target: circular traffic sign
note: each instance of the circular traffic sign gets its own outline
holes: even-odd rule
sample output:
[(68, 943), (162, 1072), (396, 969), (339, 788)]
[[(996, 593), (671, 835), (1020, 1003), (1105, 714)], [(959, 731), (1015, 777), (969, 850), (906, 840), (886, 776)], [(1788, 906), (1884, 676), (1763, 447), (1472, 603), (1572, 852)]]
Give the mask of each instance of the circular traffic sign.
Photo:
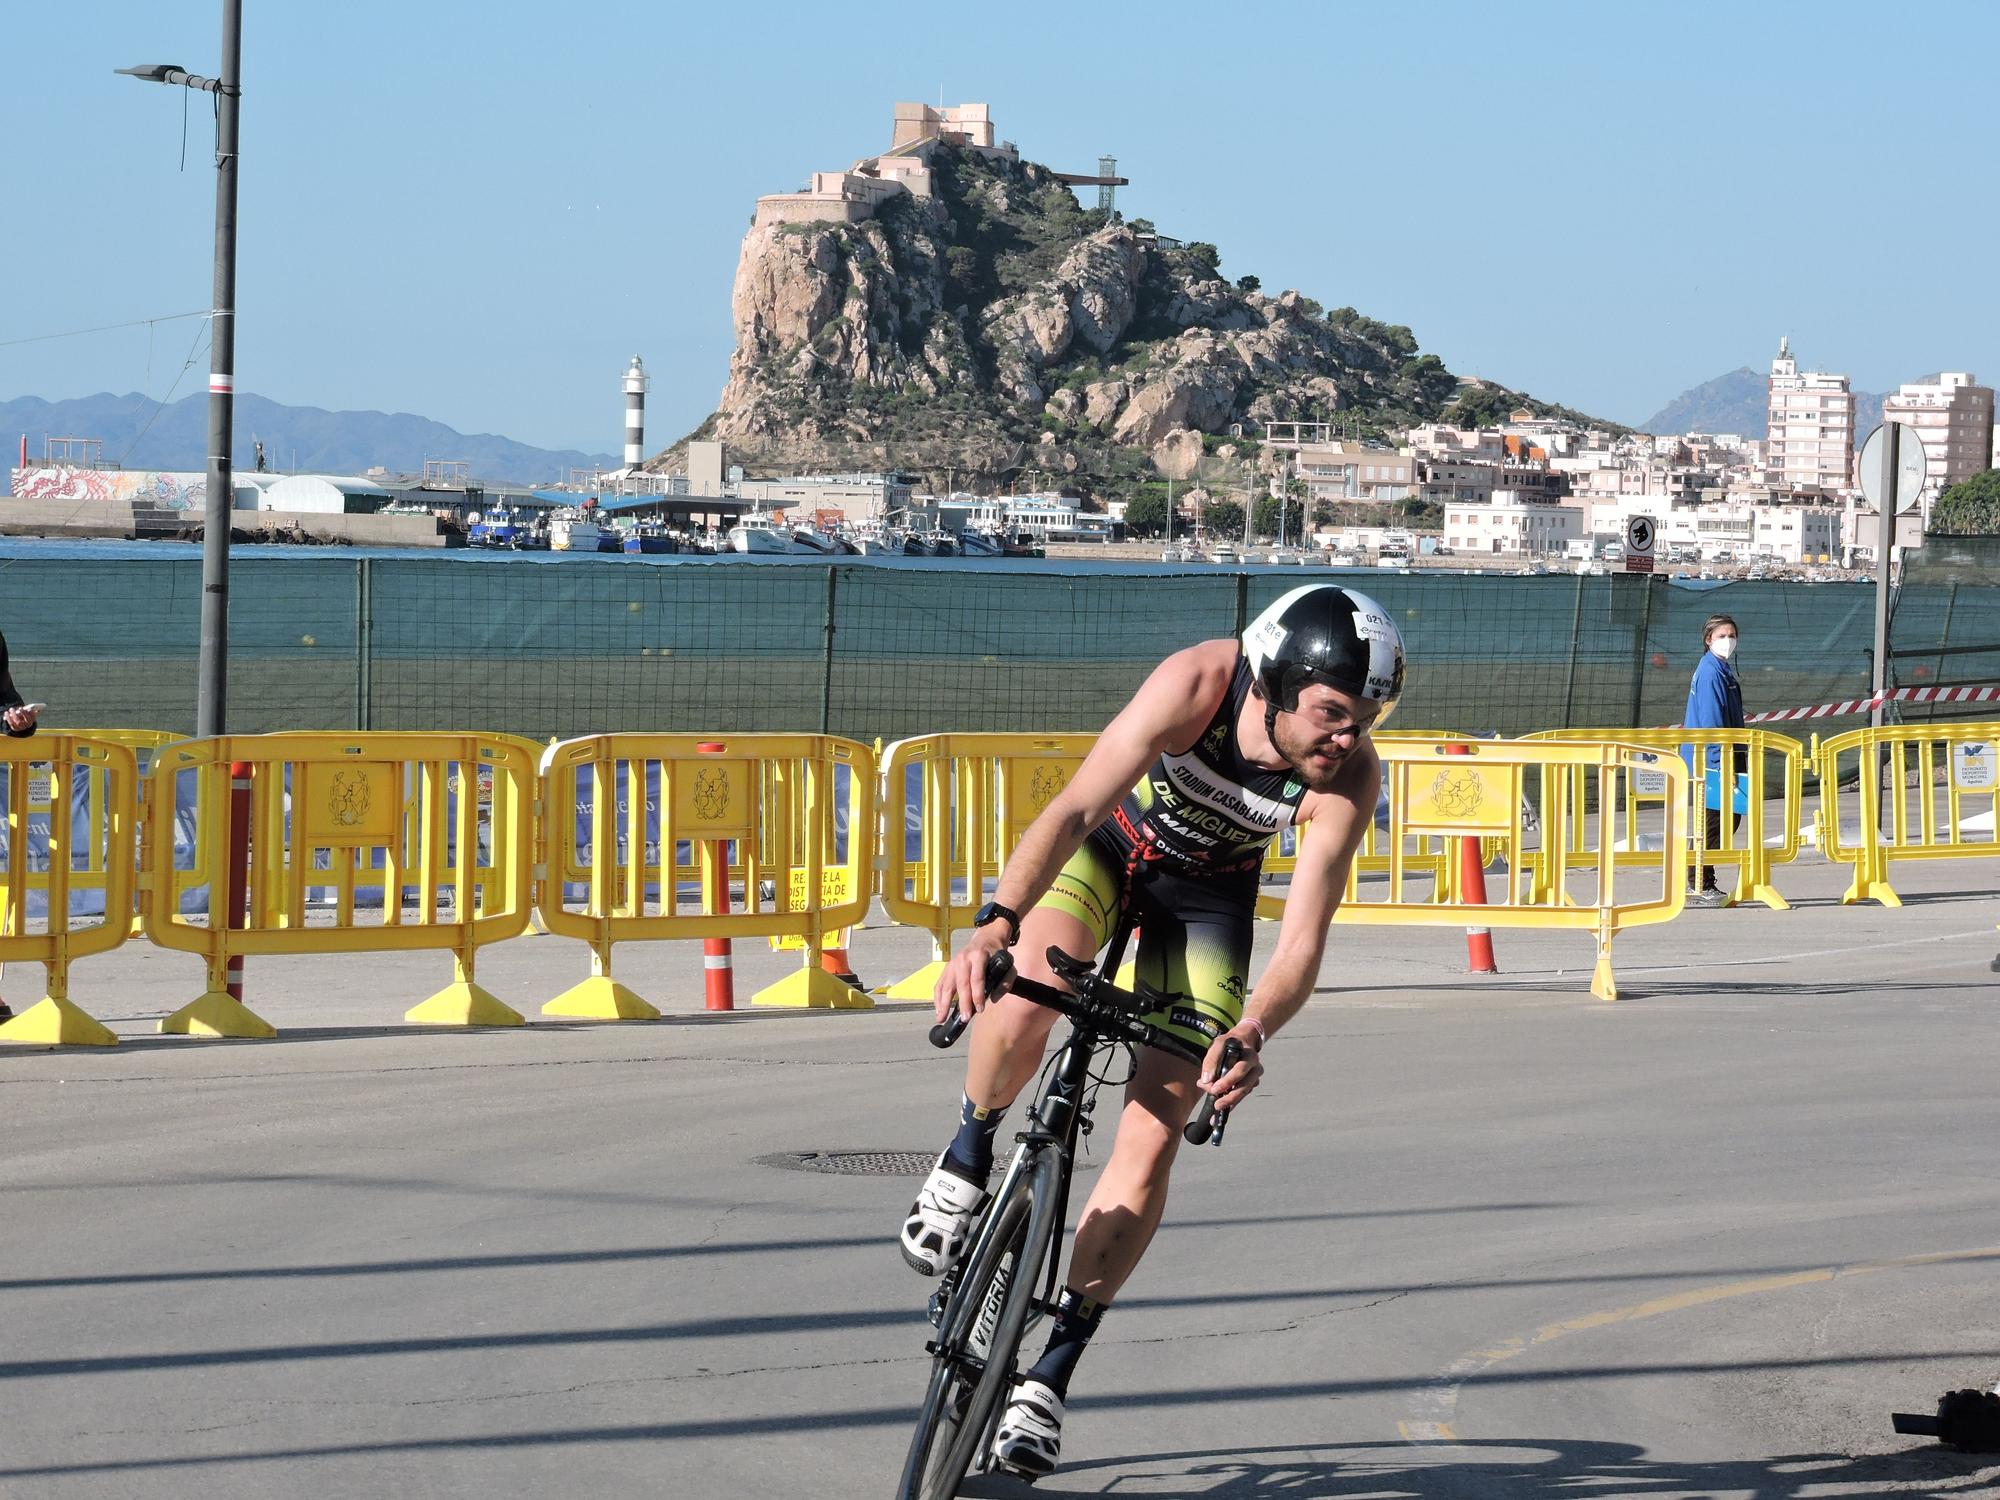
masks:
[(1892, 426), (1899, 429), (1897, 469), (1893, 484), (1894, 510), (1900, 514), (1916, 510), (1927, 476), (1927, 455), (1920, 432), (1910, 424), (1884, 422), (1876, 427), (1864, 444), (1858, 466), (1860, 487), (1870, 506), (1879, 512), (1883, 505), (1883, 497), (1892, 491), (1891, 479), (1887, 472), (1889, 431)]

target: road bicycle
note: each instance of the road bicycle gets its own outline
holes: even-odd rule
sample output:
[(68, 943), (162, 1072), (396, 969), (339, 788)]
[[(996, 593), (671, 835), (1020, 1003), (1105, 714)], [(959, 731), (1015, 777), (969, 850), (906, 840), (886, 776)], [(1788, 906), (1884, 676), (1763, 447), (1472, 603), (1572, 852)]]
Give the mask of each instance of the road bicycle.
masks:
[[(1006, 951), (990, 958), (984, 979), (989, 996), (1006, 990), (1062, 1013), (1074, 1029), (1044, 1071), (1045, 1083), (1015, 1150), (972, 1230), (967, 1250), (943, 1278), (929, 1305), (935, 1336), (925, 1345), (933, 1360), (929, 1385), (897, 1493), (905, 1500), (950, 1500), (969, 1471), (992, 1469), (991, 1446), (1022, 1344), (1034, 1325), (1054, 1314), (1058, 1293), (1059, 1241), (1065, 1223), (1077, 1141), (1091, 1132), (1096, 1095), (1109, 1079), (1098, 1058), (1116, 1047), (1163, 1046), (1160, 1030), (1139, 1018), (1167, 1007), (1173, 998), (1143, 984), (1124, 990), (1113, 982), (1132, 928), (1123, 923), (1097, 965), (1050, 947), (1048, 964), (1068, 991), (1016, 976)], [(1214, 1097), (1205, 1095), (1183, 1134), (1190, 1144), (1222, 1143), (1228, 1116), (1216, 1114)], [(930, 1029), (933, 1045), (949, 1048), (967, 1027), (957, 1014)], [(1231, 1037), (1220, 1062), (1223, 1072), (1235, 1064), (1241, 1050)], [(1031, 1482), (1034, 1476), (1000, 1470)]]

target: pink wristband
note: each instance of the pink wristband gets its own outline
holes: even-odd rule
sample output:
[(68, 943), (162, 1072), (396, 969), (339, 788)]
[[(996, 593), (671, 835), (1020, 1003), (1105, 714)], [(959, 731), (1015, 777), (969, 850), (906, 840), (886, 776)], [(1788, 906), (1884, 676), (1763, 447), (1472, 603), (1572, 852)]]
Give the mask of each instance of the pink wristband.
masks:
[(1262, 1023), (1254, 1017), (1246, 1015), (1239, 1024), (1254, 1027), (1257, 1033), (1259, 1041), (1258, 1050), (1260, 1054), (1264, 1046), (1268, 1044), (1268, 1034)]

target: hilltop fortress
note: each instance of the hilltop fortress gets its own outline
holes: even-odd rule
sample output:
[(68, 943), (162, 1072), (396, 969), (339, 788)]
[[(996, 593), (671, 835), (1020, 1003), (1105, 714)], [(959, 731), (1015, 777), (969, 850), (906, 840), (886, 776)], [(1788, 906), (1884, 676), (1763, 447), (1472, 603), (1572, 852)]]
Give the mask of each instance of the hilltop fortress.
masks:
[[(807, 190), (759, 196), (752, 228), (770, 225), (831, 222), (858, 223), (873, 218), (885, 202), (904, 193), (926, 201), (934, 196), (932, 160), (941, 142), (975, 154), (987, 160), (1016, 166), (1021, 158), (1014, 142), (997, 141), (989, 107), (980, 102), (937, 108), (921, 103), (895, 103), (891, 147), (881, 155), (863, 158), (844, 171), (814, 173)], [(1052, 174), (1068, 185), (1123, 186), (1127, 180), (1105, 172), (1097, 174)]]

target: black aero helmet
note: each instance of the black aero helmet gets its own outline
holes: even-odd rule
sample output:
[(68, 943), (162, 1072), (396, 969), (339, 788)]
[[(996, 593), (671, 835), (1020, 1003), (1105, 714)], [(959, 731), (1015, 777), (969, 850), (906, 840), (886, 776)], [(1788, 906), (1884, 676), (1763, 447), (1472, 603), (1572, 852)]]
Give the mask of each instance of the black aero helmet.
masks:
[(1375, 723), (1388, 719), (1404, 689), (1405, 659), (1400, 633), (1385, 609), (1366, 595), (1334, 585), (1310, 585), (1290, 590), (1267, 608), (1243, 633), (1241, 644), (1266, 705), (1266, 727), (1269, 732), (1279, 711), (1295, 711), (1301, 690), (1314, 681), (1383, 704)]

